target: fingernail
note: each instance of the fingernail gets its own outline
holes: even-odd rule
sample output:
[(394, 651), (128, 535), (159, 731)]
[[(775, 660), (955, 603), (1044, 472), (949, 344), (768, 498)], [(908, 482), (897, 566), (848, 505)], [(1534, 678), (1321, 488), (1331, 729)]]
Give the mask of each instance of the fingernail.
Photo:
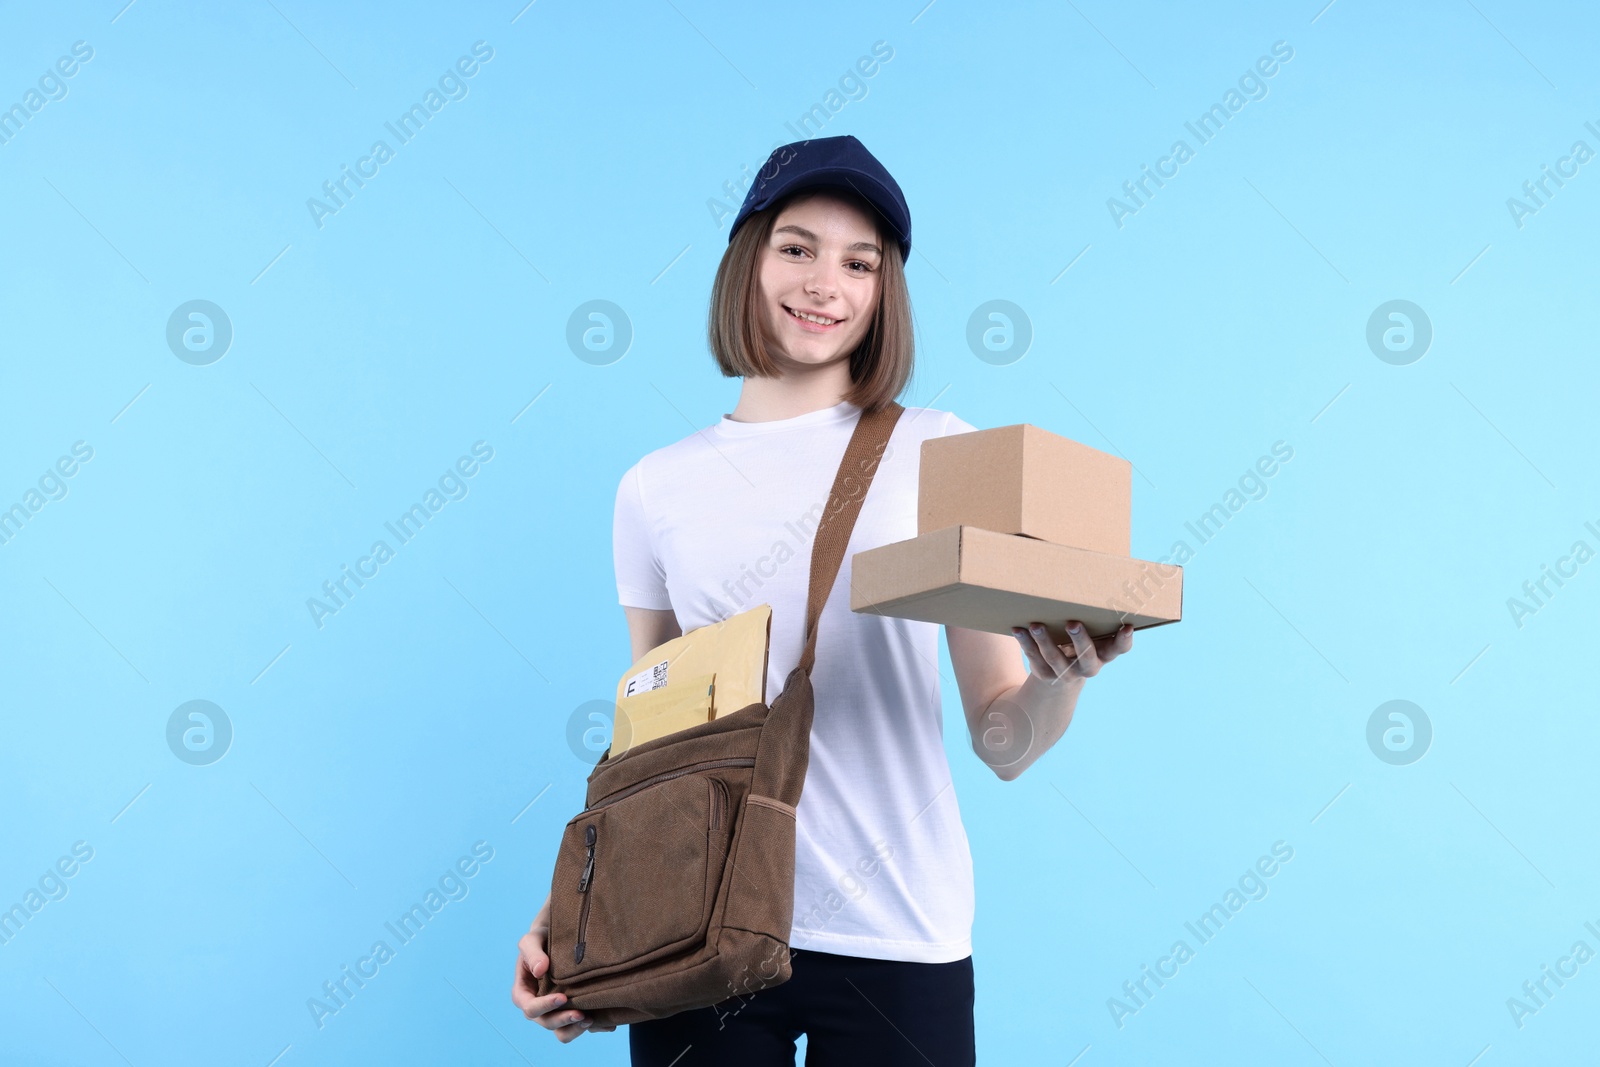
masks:
[(592, 1019), (584, 1019), (580, 1021), (580, 1025), (585, 1028), (590, 1027), (592, 1023)]
[(1075, 634), (1079, 633), (1081, 630), (1081, 626), (1074, 624), (1068, 627), (1069, 632)]

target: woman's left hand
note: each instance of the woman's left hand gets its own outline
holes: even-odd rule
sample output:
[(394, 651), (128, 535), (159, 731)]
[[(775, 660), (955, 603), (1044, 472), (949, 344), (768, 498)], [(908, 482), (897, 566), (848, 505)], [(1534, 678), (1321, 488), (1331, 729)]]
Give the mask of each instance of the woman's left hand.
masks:
[(1068, 620), (1066, 628), (1071, 645), (1059, 645), (1054, 642), (1041, 622), (1033, 621), (1028, 628), (1012, 626), (1012, 632), (1019, 642), (1030, 664), (1031, 674), (1050, 684), (1064, 681), (1081, 683), (1083, 679), (1094, 676), (1107, 663), (1129, 650), (1132, 644), (1133, 626), (1126, 623), (1110, 634), (1091, 639), (1080, 620)]

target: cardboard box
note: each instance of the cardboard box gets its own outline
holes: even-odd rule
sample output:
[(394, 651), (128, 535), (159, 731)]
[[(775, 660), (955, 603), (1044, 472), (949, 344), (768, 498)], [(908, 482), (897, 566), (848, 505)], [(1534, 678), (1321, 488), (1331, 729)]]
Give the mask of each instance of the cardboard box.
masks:
[(852, 555), (851, 611), (919, 620), (1010, 635), (1010, 626), (1042, 621), (1058, 644), (1071, 643), (1064, 630), (1067, 619), (1082, 619), (1092, 637), (1109, 634), (1128, 621), (1138, 630), (1181, 619), (1182, 568), (959, 524)]
[(918, 503), (918, 535), (960, 525), (1124, 556), (1130, 553), (1131, 463), (1026, 423), (925, 440), (921, 450)]

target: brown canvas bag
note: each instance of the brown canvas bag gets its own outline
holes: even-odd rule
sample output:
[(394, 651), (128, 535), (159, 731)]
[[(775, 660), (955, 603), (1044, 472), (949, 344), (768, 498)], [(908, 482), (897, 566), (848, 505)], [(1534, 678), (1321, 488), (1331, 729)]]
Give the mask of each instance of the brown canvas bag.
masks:
[(892, 402), (873, 413), (863, 412), (847, 446), (812, 544), (804, 650), (778, 697), (641, 744), (612, 760), (608, 751), (588, 777), (585, 809), (566, 824), (554, 869), (546, 950), (550, 963), (537, 983), (540, 997), (560, 991), (599, 1028), (656, 1019), (750, 993), (788, 981), (795, 859), (795, 815), (808, 765), (814, 697), (810, 679), (820, 613), (839, 571), (857, 516), (902, 407)]

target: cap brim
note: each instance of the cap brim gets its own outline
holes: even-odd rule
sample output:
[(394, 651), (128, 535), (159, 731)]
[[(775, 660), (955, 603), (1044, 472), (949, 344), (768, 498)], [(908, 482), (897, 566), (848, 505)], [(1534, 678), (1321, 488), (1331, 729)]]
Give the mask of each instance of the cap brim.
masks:
[(769, 208), (794, 195), (819, 188), (840, 188), (854, 193), (871, 206), (888, 231), (903, 245), (907, 239), (878, 205), (879, 200), (892, 203), (895, 198), (884, 184), (872, 176), (854, 168), (842, 167), (823, 168), (807, 173), (804, 179), (780, 188), (763, 199)]

